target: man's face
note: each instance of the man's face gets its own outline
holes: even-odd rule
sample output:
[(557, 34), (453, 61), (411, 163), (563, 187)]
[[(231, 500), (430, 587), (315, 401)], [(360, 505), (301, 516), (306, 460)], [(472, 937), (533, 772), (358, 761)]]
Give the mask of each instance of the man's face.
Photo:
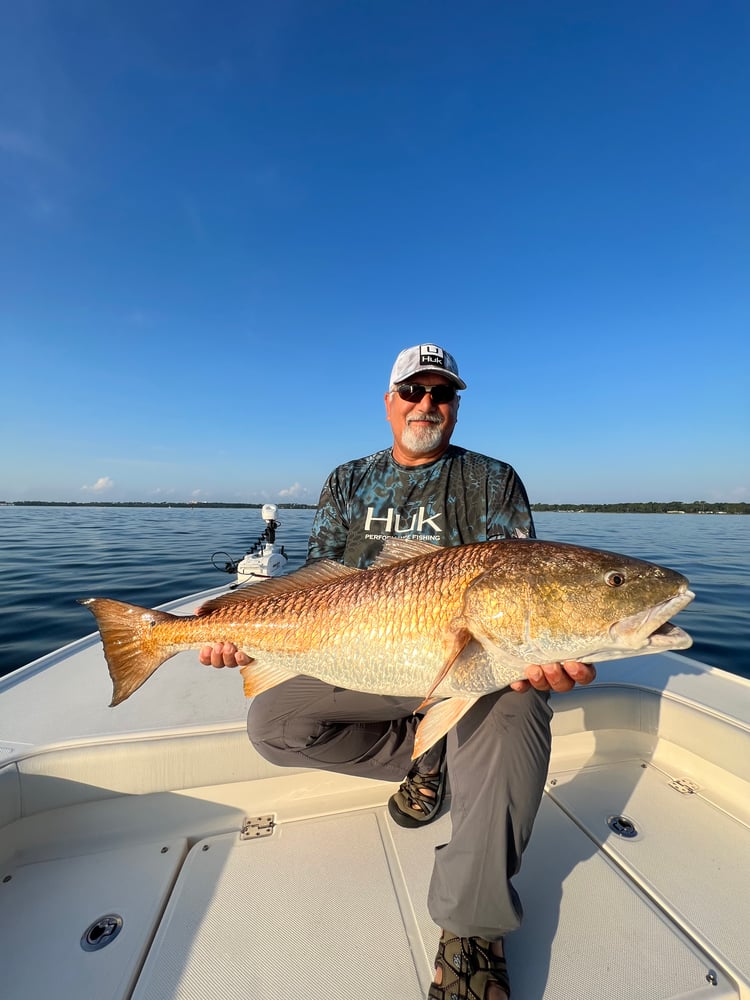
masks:
[[(393, 457), (402, 464), (411, 465), (425, 464), (439, 457), (447, 447), (457, 420), (459, 401), (458, 395), (448, 403), (435, 404), (430, 393), (426, 393), (419, 402), (409, 402), (402, 399), (395, 390), (385, 395), (386, 415), (391, 425), (394, 438)], [(408, 378), (407, 383), (428, 386), (446, 385), (455, 388), (455, 384), (438, 373), (420, 373)]]

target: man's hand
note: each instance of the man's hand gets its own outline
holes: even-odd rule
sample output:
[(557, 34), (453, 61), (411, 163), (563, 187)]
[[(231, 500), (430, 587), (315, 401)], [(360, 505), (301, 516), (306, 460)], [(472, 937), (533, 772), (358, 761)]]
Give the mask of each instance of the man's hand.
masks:
[(515, 682), (510, 685), (513, 690), (520, 691), (526, 691), (530, 686), (540, 691), (546, 691), (565, 692), (569, 691), (577, 684), (585, 685), (590, 683), (596, 678), (596, 669), (594, 665), (576, 661), (566, 661), (562, 662), (554, 662), (542, 665), (532, 664), (527, 667), (526, 674), (528, 679)]
[(218, 642), (213, 645), (206, 645), (199, 651), (199, 661), (204, 665), (216, 668), (245, 666), (251, 662), (250, 658), (235, 645), (229, 642)]

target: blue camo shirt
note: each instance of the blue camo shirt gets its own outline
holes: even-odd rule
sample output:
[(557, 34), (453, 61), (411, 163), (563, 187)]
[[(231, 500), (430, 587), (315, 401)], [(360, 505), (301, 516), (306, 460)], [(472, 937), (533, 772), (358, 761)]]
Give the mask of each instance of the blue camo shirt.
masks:
[(389, 449), (343, 464), (333, 471), (324, 485), (314, 520), (308, 547), (308, 562), (326, 558), (361, 568), (370, 565), (379, 553), (386, 538), (419, 539), (444, 547), (514, 537), (534, 537), (535, 531), (526, 491), (514, 469), (506, 463), (451, 444), (444, 454), (433, 463), (412, 467), (398, 465)]

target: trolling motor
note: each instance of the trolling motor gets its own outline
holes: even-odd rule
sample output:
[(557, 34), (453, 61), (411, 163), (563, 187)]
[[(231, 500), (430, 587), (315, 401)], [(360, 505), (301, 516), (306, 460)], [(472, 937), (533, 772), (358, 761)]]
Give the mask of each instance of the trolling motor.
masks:
[(284, 551), (284, 547), (275, 545), (276, 531), (279, 526), (276, 516), (278, 508), (273, 504), (265, 504), (261, 509), (261, 515), (266, 525), (265, 530), (241, 561), (236, 564), (237, 578), (237, 585), (254, 582), (261, 578), (265, 578), (277, 576), (283, 573), (286, 562), (288, 558)]

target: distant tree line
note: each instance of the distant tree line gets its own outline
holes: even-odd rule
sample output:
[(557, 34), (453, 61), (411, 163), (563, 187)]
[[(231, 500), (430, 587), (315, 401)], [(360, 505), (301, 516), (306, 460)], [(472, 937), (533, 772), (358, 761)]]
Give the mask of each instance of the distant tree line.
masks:
[[(713, 514), (750, 514), (750, 504), (742, 502), (734, 503), (718, 503), (697, 500), (689, 503), (680, 501), (600, 504), (554, 504), (536, 503), (531, 505), (534, 512), (630, 513), (668, 513)], [(35, 501), (0, 501), (3, 505), (45, 507), (101, 507), (154, 508), (261, 509), (262, 503), (234, 503), (193, 501), (189, 502), (89, 501)], [(281, 502), (275, 505), (280, 509), (316, 509), (316, 504)]]
[(741, 502), (735, 503), (719, 503), (696, 500), (692, 502), (673, 501), (665, 502), (649, 502), (602, 504), (532, 504), (532, 509), (537, 512), (633, 513), (665, 513), (716, 514), (750, 514), (750, 504)]
[[(181, 502), (176, 502), (102, 501), (5, 501), (3, 505), (43, 507), (100, 507), (145, 508), (203, 508), (213, 509), (217, 508), (226, 509), (259, 509), (265, 505), (261, 503), (219, 502), (205, 502), (201, 501)], [(316, 505), (282, 502), (274, 504), (280, 509), (315, 509)]]

